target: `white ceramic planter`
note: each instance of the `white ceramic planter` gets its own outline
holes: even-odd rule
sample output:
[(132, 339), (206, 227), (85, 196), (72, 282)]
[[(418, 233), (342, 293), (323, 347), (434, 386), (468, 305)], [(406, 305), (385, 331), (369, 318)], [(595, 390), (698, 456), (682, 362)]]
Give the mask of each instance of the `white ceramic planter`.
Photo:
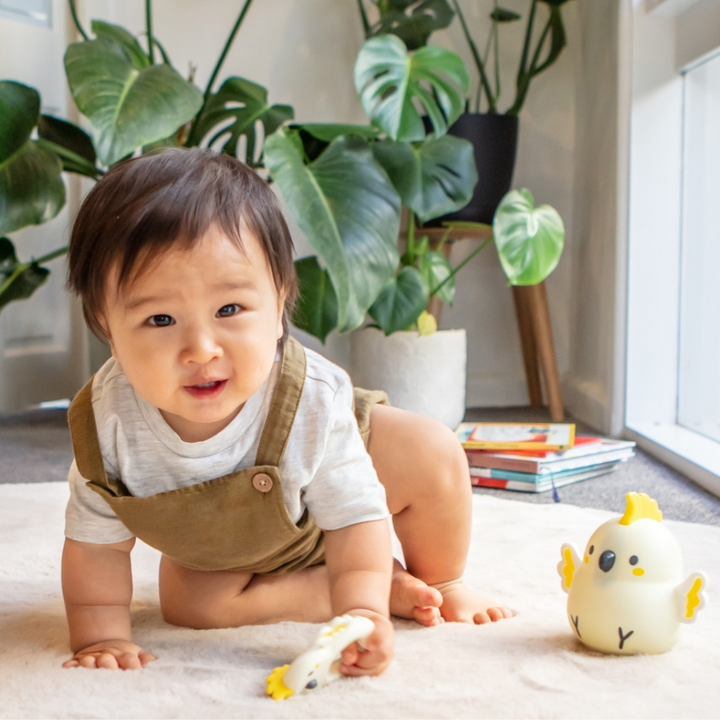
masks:
[(465, 412), (467, 346), (465, 330), (444, 330), (422, 337), (416, 332), (396, 332), (387, 337), (377, 328), (364, 328), (351, 333), (350, 374), (356, 386), (371, 389), (381, 389), (387, 392), (392, 405), (435, 418), (454, 430), (462, 420)]

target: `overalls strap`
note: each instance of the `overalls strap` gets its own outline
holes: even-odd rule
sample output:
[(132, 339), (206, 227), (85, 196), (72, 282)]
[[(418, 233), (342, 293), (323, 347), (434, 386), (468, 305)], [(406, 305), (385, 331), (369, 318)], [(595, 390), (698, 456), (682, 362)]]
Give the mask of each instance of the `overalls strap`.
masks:
[(306, 371), (306, 357), (304, 347), (291, 336), (287, 336), (284, 343), (280, 374), (273, 395), (269, 412), (261, 437), (255, 462), (256, 466), (267, 465), (278, 467), (285, 450), (299, 405), (302, 393)]
[(100, 448), (95, 419), (92, 407), (92, 390), (93, 378), (91, 378), (75, 397), (68, 411), (68, 420), (76, 465), (81, 476), (93, 484), (103, 488), (115, 496), (127, 494), (121, 481), (107, 477)]

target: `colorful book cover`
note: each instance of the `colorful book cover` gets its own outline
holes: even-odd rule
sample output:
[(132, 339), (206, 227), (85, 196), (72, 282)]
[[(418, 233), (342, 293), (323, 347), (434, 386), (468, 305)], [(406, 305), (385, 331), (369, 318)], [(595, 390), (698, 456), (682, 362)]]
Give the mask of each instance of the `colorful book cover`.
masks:
[(551, 453), (544, 457), (535, 457), (510, 451), (496, 452), (477, 450), (465, 450), (470, 467), (491, 468), (528, 473), (536, 473), (540, 474), (576, 468), (587, 467), (611, 461), (628, 459), (633, 456), (634, 442), (628, 441), (602, 440), (589, 444), (578, 444), (576, 439), (576, 446), (565, 451)]
[(490, 478), (504, 480), (510, 480), (518, 482), (523, 482), (527, 484), (535, 484), (553, 481), (558, 482), (558, 481), (574, 475), (580, 475), (601, 468), (606, 468), (616, 464), (620, 461), (613, 461), (603, 463), (592, 468), (576, 468), (543, 474), (519, 472), (489, 468), (484, 468), (470, 467), (470, 473), (471, 477)]
[(579, 473), (571, 474), (561, 478), (547, 479), (542, 482), (535, 483), (496, 478), (471, 477), (473, 486), (508, 490), (513, 491), (535, 493), (541, 493), (610, 473), (615, 471), (620, 463), (609, 463)]
[(573, 447), (574, 441), (575, 424), (542, 423), (538, 424), (522, 423), (480, 423), (461, 423), (455, 433), (465, 449), (521, 449), (562, 450)]

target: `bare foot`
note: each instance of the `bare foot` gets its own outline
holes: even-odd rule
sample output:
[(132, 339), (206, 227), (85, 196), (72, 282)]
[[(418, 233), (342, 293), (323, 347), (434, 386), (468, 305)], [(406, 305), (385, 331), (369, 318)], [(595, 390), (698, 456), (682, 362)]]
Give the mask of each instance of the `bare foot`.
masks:
[(514, 613), (510, 609), (495, 603), (489, 599), (469, 589), (461, 580), (433, 585), (442, 594), (443, 600), (439, 610), (444, 621), (453, 622), (464, 622), (478, 624), (484, 624), (512, 617)]
[(390, 610), (391, 614), (408, 619), (413, 619), (420, 624), (426, 626), (434, 626), (443, 622), (440, 609), (443, 599), (441, 592), (408, 573), (399, 562), (395, 561), (390, 596)]

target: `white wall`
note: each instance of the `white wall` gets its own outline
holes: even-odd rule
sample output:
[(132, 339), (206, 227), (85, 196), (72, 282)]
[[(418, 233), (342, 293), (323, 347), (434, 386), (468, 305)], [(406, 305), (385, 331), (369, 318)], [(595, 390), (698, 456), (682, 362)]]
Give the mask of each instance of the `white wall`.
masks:
[[(547, 282), (558, 362), (570, 409), (602, 425), (611, 414), (585, 401), (587, 397), (597, 398), (601, 408), (610, 408), (612, 351), (602, 351), (611, 332), (612, 310), (597, 310), (612, 306), (612, 293), (598, 279), (610, 261), (602, 246), (615, 231), (606, 213), (612, 213), (616, 181), (611, 161), (612, 133), (604, 125), (614, 123), (614, 67), (611, 60), (617, 0), (577, 0), (563, 7), (569, 45), (555, 66), (534, 81), (520, 119), (520, 136), (514, 186), (531, 188), (538, 203), (549, 203), (559, 211), (566, 225), (566, 248), (560, 264)], [(255, 0), (219, 78), (237, 73), (268, 87), (271, 101), (294, 105), (298, 120), (366, 122), (352, 85), (352, 65), (363, 38), (355, 2), (335, 0)], [(511, 294), (492, 246), (459, 274), (456, 305), (444, 312), (443, 327), (467, 327), (469, 343), (468, 406), (525, 405), (527, 396)], [(154, 0), (154, 29), (178, 70), (186, 71), (192, 61), (198, 82), (203, 88), (241, 3), (236, 0)], [(79, 7), (87, 25), (91, 15), (122, 24), (139, 33), (144, 29), (143, 3), (138, 0), (84, 0)], [(502, 29), (503, 109), (512, 103), (516, 68), (522, 44), (524, 21)], [(482, 46), (485, 34), (478, 31), (493, 6), (492, 0), (464, 0), (467, 17)], [(433, 37), (433, 41), (461, 53), (472, 73), (472, 63), (458, 23)], [(331, 336), (324, 352), (346, 366), (349, 347), (346, 337)], [(452, 260), (460, 260), (474, 247), (470, 241), (457, 243)], [(506, 0), (503, 5), (526, 14), (527, 0)], [(311, 253), (308, 243), (296, 233), (298, 254)], [(21, 76), (20, 69), (0, 65), (6, 75)], [(49, 49), (43, 66), (50, 66), (49, 54), (61, 55), (61, 48)], [(38, 62), (18, 51), (23, 64)], [(601, 185), (607, 202), (594, 199)]]

